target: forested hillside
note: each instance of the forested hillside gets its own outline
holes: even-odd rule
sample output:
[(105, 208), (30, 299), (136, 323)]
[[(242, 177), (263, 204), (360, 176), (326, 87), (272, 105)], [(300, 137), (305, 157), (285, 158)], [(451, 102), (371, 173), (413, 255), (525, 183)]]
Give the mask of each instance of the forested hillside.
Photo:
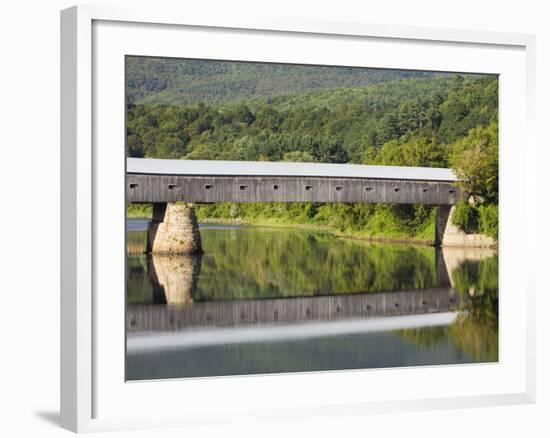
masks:
[[(129, 156), (186, 159), (305, 161), (439, 167), (453, 167), (467, 182), (464, 187), (480, 202), (476, 207), (460, 206), (461, 216), (457, 218), (458, 224), (469, 231), (483, 231), (496, 237), (498, 190), (498, 79), (492, 76), (469, 76), (361, 69), (335, 69), (324, 67), (295, 67), (238, 63), (149, 63), (141, 59), (134, 59), (133, 74), (128, 77), (127, 150)], [(424, 239), (433, 234), (433, 210), (418, 206), (329, 206), (304, 204), (278, 206), (277, 205), (222, 205), (200, 207), (199, 217), (264, 221), (293, 222), (325, 225), (349, 234), (386, 235)], [(154, 82), (151, 78), (159, 79), (158, 89), (149, 90)], [(278, 84), (272, 78), (282, 78)]]
[(165, 58), (127, 57), (126, 65), (128, 102), (135, 104), (192, 105), (200, 102), (208, 104), (233, 103), (245, 100), (282, 96), (320, 90), (365, 86), (405, 78), (442, 76), (442, 74), (418, 71), (394, 70), (365, 68), (313, 66), (282, 64), (213, 61), (209, 60), (188, 60)]

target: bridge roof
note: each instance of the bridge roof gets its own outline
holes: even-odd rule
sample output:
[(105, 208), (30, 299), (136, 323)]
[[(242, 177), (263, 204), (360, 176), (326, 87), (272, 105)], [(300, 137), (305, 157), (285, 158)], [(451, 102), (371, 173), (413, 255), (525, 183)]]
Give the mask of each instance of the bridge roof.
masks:
[(257, 161), (189, 160), (127, 158), (127, 173), (138, 174), (182, 175), (197, 176), (271, 176), (304, 177), (357, 178), (438, 181), (453, 182), (458, 179), (453, 171), (447, 168), (439, 168), (365, 165), (351, 164), (275, 162)]

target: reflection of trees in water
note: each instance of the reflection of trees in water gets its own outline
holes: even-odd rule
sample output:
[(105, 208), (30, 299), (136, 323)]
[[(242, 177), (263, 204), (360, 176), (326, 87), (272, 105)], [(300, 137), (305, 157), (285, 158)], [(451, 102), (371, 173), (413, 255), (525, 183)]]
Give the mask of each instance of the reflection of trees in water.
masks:
[[(193, 301), (208, 301), (238, 299), (276, 298), (422, 289), (438, 286), (438, 277), (435, 265), (435, 252), (433, 248), (378, 244), (355, 240), (339, 239), (327, 233), (285, 229), (242, 228), (237, 230), (224, 230), (208, 229), (202, 231), (204, 253), (199, 283), (193, 281), (192, 294)], [(181, 266), (176, 265), (178, 258), (148, 265), (146, 256), (139, 251), (137, 255), (128, 255), (128, 300), (130, 304), (140, 303), (161, 302), (158, 283), (171, 285), (170, 289), (176, 288), (178, 275), (181, 283), (190, 283), (184, 257), (180, 256)], [(135, 235), (128, 241), (137, 249), (141, 236)], [(183, 296), (181, 291), (175, 295)]]
[(152, 287), (147, 275), (147, 260), (144, 255), (136, 256), (132, 256), (128, 255), (126, 259), (127, 302), (128, 304), (149, 303), (153, 301), (152, 296)]
[(402, 336), (418, 345), (431, 346), (444, 339), (450, 339), (454, 347), (461, 353), (467, 354), (476, 361), (498, 361), (498, 256), (493, 256), (484, 260), (467, 260), (463, 262), (451, 273), (455, 288), (464, 297), (460, 302), (460, 312), (454, 323), (447, 327), (423, 329), (405, 330), (397, 332)]
[(488, 259), (476, 262), (466, 261), (456, 270), (452, 273), (456, 289), (461, 293), (469, 297), (463, 300), (461, 307), (462, 312), (455, 323), (449, 329), (454, 342), (478, 361), (482, 356), (492, 361), (498, 361), (498, 255)]
[(242, 228), (228, 239), (227, 233), (216, 230), (204, 230), (203, 235), (204, 256), (202, 267), (202, 273), (195, 296), (195, 300), (207, 300), (303, 296), (417, 289), (435, 286), (437, 282), (434, 248), (391, 245), (378, 245), (362, 241), (336, 238), (328, 233), (286, 229), (274, 229)]
[(127, 247), (127, 253), (130, 255), (139, 255), (145, 253), (146, 247), (147, 231), (143, 231), (132, 231), (126, 233)]
[(446, 339), (448, 335), (447, 331), (447, 327), (432, 327), (428, 328), (405, 329), (394, 332), (401, 337), (408, 340), (417, 345), (427, 348), (433, 348), (442, 340)]
[(466, 260), (461, 263), (460, 266), (451, 273), (454, 284), (454, 288), (463, 293), (467, 293), (472, 296), (498, 290), (498, 256), (494, 256), (483, 260)]

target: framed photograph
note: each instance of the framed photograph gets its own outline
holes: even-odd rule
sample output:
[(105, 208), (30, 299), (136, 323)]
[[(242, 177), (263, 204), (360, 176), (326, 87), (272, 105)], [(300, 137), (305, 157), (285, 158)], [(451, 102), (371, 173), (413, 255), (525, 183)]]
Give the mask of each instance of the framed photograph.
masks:
[(307, 417), (318, 415), (528, 403), (534, 401), (534, 310), (531, 266), (525, 255), (534, 244), (533, 236), (514, 232), (528, 224), (535, 231), (535, 219), (526, 206), (536, 201), (532, 129), (534, 81), (534, 40), (533, 36), (354, 24), (244, 19), (238, 23), (169, 13), (78, 6), (61, 12), (62, 196), (61, 426), (76, 431), (202, 424), (248, 418)]

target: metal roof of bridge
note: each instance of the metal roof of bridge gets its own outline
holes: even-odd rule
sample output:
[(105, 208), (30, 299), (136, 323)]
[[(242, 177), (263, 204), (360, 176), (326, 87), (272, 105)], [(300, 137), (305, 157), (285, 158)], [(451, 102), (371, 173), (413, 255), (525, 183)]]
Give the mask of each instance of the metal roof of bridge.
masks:
[(457, 177), (451, 169), (445, 168), (412, 167), (396, 166), (381, 166), (350, 164), (277, 162), (259, 161), (231, 161), (209, 160), (188, 160), (127, 158), (127, 173), (144, 174), (178, 175), (201, 176), (267, 176), (310, 177), (354, 178), (443, 181), (456, 181)]

